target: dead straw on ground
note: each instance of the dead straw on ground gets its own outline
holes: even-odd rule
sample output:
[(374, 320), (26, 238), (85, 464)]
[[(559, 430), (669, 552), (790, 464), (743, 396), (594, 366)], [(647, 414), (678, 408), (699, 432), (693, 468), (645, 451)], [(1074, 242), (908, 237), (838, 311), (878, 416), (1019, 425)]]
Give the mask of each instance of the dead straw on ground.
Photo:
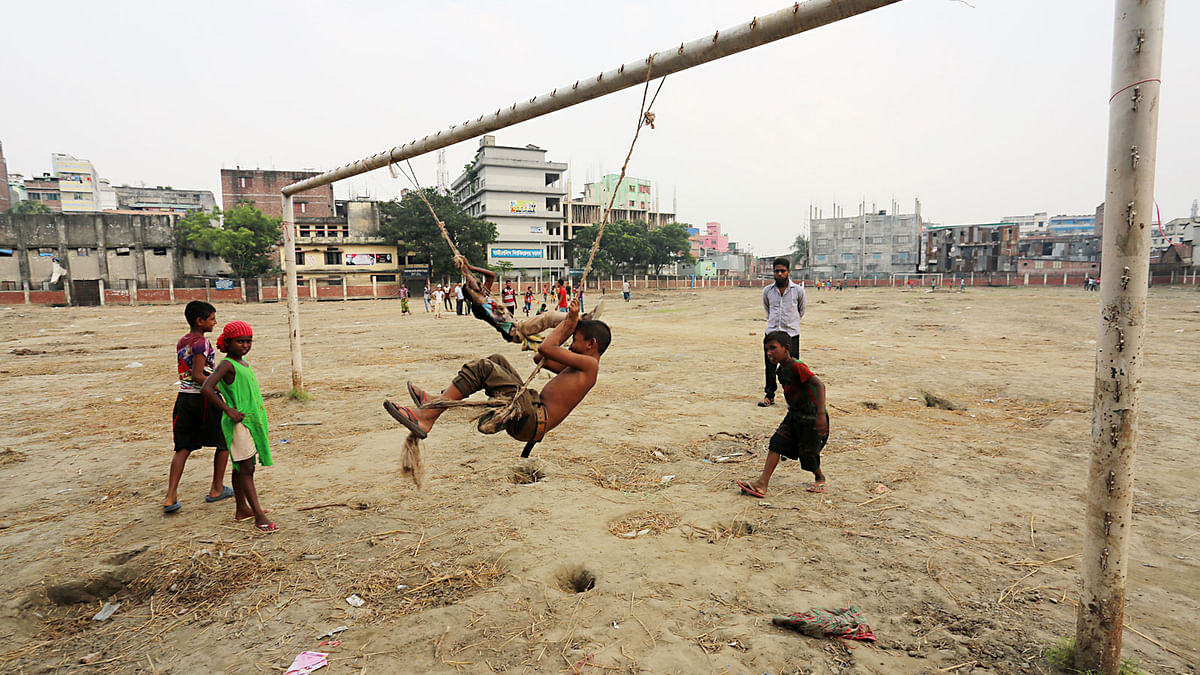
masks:
[(620, 538), (630, 539), (648, 535), (656, 535), (675, 527), (679, 521), (678, 516), (668, 513), (652, 511), (648, 511), (630, 515), (609, 524), (608, 529), (609, 533)]

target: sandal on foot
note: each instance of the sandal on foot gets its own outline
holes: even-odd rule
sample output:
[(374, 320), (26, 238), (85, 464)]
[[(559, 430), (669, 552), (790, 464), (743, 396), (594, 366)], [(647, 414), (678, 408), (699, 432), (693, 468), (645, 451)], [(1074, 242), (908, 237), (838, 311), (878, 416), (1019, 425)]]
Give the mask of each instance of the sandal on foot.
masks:
[(774, 405), (774, 399), (769, 397), (765, 397), (758, 403), (758, 407), (769, 407)]
[(415, 405), (421, 407), (428, 403), (431, 397), (427, 392), (421, 389), (409, 381), (407, 384), (407, 389), (409, 394)]
[(409, 431), (419, 439), (423, 439), (427, 438), (427, 432), (420, 428), (419, 424), (413, 411), (406, 407), (398, 407), (390, 401), (385, 400), (384, 405), (385, 410), (396, 420), (406, 427)]
[(260, 524), (255, 526), (257, 530), (263, 533), (273, 533), (279, 530), (276, 524), (272, 522), (273, 523)]
[(170, 514), (179, 511), (181, 507), (181, 502), (177, 501), (170, 505), (166, 505), (162, 507), (164, 514)]
[(806, 489), (807, 492), (816, 493), (823, 493), (826, 491), (826, 487), (827, 483), (824, 481), (818, 481), (814, 482), (812, 486)]
[(744, 494), (755, 497), (760, 499), (765, 497), (765, 493), (761, 492), (748, 483), (740, 480), (735, 482), (742, 492)]
[(224, 486), (220, 496), (214, 497), (207, 495), (205, 497), (205, 502), (211, 503), (234, 497), (234, 492), (231, 486)]

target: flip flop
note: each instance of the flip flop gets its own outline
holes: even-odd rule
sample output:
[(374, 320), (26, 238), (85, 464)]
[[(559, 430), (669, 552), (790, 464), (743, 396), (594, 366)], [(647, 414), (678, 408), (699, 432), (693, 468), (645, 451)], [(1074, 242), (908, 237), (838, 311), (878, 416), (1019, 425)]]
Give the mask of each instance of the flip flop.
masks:
[(737, 485), (741, 490), (743, 494), (744, 494), (758, 498), (765, 498), (765, 494), (757, 490), (751, 484), (738, 480), (740, 481), (735, 481)]
[(208, 495), (205, 496), (205, 502), (211, 503), (234, 497), (234, 492), (231, 486), (224, 486), (221, 494), (215, 498)]
[(180, 510), (182, 504), (178, 501), (174, 502), (176, 503), (162, 507), (164, 514), (174, 513)]
[(823, 493), (826, 491), (826, 487), (827, 483), (824, 481), (818, 481), (820, 482), (815, 482), (812, 486), (806, 489), (807, 492), (816, 493)]
[(396, 420), (409, 429), (409, 431), (419, 439), (423, 439), (427, 438), (427, 432), (421, 429), (413, 411), (406, 407), (398, 407), (390, 401), (385, 400), (384, 405), (385, 410)]
[(765, 398), (757, 403), (758, 407), (769, 407), (774, 405), (774, 398)]
[(431, 398), (429, 394), (409, 381), (407, 385), (408, 392), (415, 405), (419, 407), (424, 406)]
[(273, 533), (279, 530), (276, 524), (272, 522), (272, 523), (263, 524), (255, 526), (257, 530), (263, 533)]

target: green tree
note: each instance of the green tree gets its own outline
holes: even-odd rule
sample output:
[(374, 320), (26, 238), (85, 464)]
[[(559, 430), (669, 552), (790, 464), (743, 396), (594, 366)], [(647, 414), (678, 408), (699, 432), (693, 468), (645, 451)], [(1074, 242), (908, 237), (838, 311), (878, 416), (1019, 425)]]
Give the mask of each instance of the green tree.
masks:
[(8, 212), (12, 214), (51, 214), (50, 210), (42, 201), (28, 200), (20, 200), (11, 206)]
[(650, 265), (657, 274), (665, 265), (681, 262), (694, 262), (695, 258), (690, 253), (690, 247), (689, 236), (686, 225), (675, 223), (665, 225), (653, 230), (648, 233), (648, 240), (650, 247)]
[[(409, 192), (399, 201), (394, 200), (381, 204), (381, 222), (379, 232), (385, 239), (397, 242), (399, 251), (423, 261), (429, 261), (433, 278), (457, 274), (452, 258), (452, 254), (427, 206), (415, 192)], [(434, 188), (425, 188), (424, 195), (446, 226), (449, 236), (461, 253), (474, 265), (481, 266), (486, 263), (487, 245), (495, 241), (498, 235), (495, 224), (466, 214), (450, 195), (439, 194)]]
[(280, 225), (281, 219), (268, 217), (251, 204), (243, 203), (234, 208), (223, 211), (223, 227), (212, 227), (211, 221), (219, 212), (215, 210), (210, 214), (201, 212), (193, 213), (180, 220), (176, 228), (177, 242), (215, 253), (229, 264), (235, 277), (242, 278), (260, 276), (277, 270), (270, 252), (280, 243), (281, 234)]
[(800, 260), (806, 269), (808, 266), (808, 261), (810, 242), (807, 236), (802, 233), (796, 235), (791, 248), (794, 260)]

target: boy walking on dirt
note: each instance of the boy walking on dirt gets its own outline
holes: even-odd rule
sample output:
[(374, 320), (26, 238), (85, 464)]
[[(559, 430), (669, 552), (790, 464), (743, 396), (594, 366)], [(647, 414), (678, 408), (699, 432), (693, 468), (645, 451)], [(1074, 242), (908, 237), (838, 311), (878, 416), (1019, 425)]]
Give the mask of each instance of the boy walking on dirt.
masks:
[(210, 406), (201, 392), (202, 386), (213, 369), (216, 354), (204, 334), (213, 330), (216, 323), (215, 307), (205, 301), (191, 301), (184, 308), (190, 331), (177, 341), (176, 350), (179, 388), (172, 415), (172, 427), (174, 442), (174, 453), (169, 472), (167, 493), (162, 504), (164, 513), (174, 513), (181, 508), (177, 491), (184, 467), (191, 452), (202, 447), (215, 447), (213, 478), (206, 502), (214, 502), (233, 496), (232, 488), (222, 485), (229, 457), (225, 440), (220, 429), (220, 409)]
[[(482, 390), (491, 398), (510, 398), (519, 394), (517, 404), (520, 414), (502, 427), (513, 438), (525, 442), (541, 440), (545, 433), (559, 425), (583, 399), (596, 382), (600, 358), (611, 342), (611, 331), (607, 325), (597, 320), (580, 319), (578, 303), (573, 301), (565, 318), (539, 347), (535, 362), (557, 375), (539, 392), (531, 389), (520, 390), (524, 380), (503, 355), (498, 354), (466, 363), (441, 395), (443, 400), (458, 401)], [(445, 409), (420, 407), (433, 399), (428, 393), (409, 382), (408, 390), (417, 408), (400, 407), (385, 400), (384, 409), (418, 438), (425, 438)], [(500, 430), (486, 413), (477, 426), (482, 433), (496, 433)], [(573, 337), (569, 348), (561, 347), (562, 342)]]
[(276, 525), (268, 519), (259, 502), (254, 480), (256, 460), (265, 466), (273, 465), (267, 432), (268, 424), (261, 392), (255, 373), (243, 359), (252, 348), (253, 334), (251, 327), (244, 321), (234, 321), (227, 324), (217, 342), (217, 348), (228, 354), (202, 386), (203, 394), (213, 406), (224, 412), (221, 421), (221, 428), (234, 460), (233, 490), (236, 498), (235, 520), (241, 521), (253, 517), (259, 532), (269, 533), (277, 530)]
[(769, 451), (762, 475), (753, 482), (735, 481), (744, 494), (759, 498), (766, 496), (770, 478), (781, 457), (800, 461), (801, 468), (814, 474), (814, 483), (807, 491), (820, 493), (826, 490), (826, 477), (820, 466), (820, 453), (827, 441), (829, 432), (829, 418), (826, 409), (826, 391), (823, 382), (803, 363), (793, 358), (789, 350), (790, 335), (784, 331), (772, 331), (764, 337), (764, 350), (768, 359), (775, 364), (788, 406), (788, 412), (769, 442)]

